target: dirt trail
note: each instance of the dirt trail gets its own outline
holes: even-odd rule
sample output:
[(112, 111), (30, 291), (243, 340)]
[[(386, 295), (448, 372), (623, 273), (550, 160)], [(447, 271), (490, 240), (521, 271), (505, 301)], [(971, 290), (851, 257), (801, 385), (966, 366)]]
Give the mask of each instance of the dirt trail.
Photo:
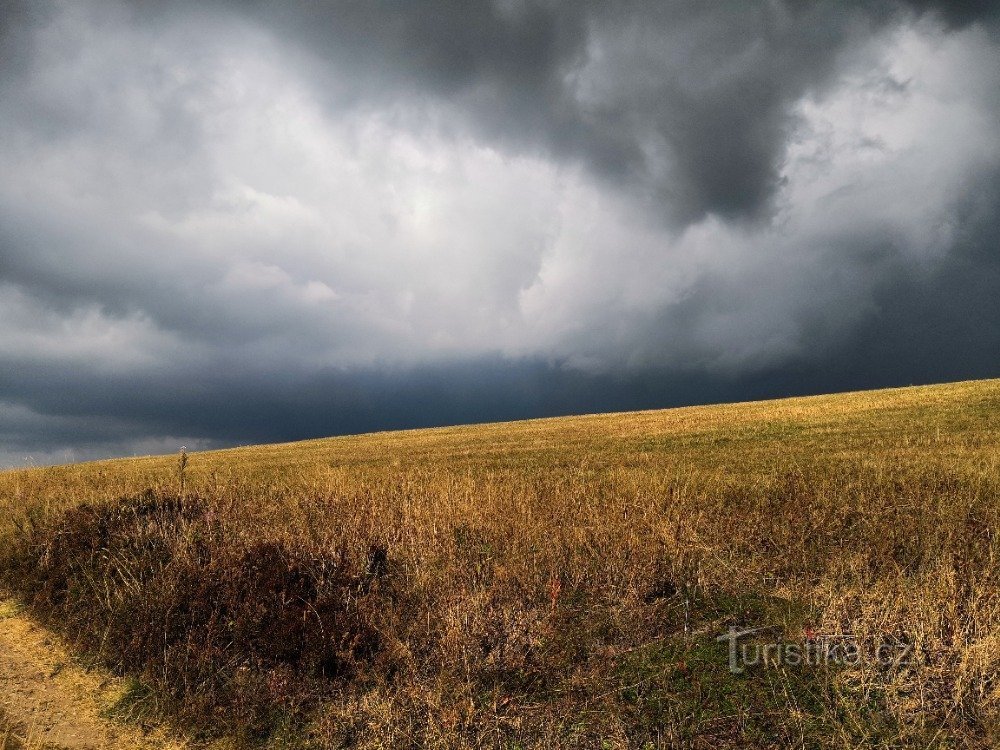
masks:
[(135, 727), (123, 726), (103, 717), (102, 712), (120, 697), (124, 688), (121, 680), (84, 669), (74, 663), (55, 637), (21, 612), (14, 602), (0, 596), (0, 711), (14, 726), (23, 746), (51, 750), (108, 750), (122, 748), (141, 750), (163, 750), (190, 747), (184, 743), (169, 739), (162, 730), (146, 733)]

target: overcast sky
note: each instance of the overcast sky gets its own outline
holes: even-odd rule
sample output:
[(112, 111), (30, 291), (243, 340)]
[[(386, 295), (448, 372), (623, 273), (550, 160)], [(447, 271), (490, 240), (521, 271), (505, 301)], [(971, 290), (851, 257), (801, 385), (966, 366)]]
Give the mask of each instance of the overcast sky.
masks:
[(1000, 375), (1000, 2), (746, 0), (617, 2), (498, 0), (299, 1), (0, 0), (0, 465), (24, 465), (330, 435), (369, 430), (742, 399)]

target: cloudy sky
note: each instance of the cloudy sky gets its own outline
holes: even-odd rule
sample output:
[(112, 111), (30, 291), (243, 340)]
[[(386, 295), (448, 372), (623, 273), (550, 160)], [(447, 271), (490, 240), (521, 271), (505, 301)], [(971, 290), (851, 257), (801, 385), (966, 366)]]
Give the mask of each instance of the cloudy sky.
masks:
[(881, 0), (418, 1), (302, 0), (0, 0), (0, 466), (294, 439), (370, 430), (788, 395), (1000, 375), (1000, 3)]

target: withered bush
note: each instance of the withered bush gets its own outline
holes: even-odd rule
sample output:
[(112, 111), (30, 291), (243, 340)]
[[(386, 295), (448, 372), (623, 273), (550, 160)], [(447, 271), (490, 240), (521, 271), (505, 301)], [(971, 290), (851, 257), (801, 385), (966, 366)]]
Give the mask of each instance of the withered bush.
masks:
[(82, 505), (45, 521), (25, 539), (6, 577), (42, 615), (57, 623), (79, 646), (122, 672), (139, 675), (167, 693), (186, 716), (197, 720), (222, 715), (242, 729), (257, 727), (275, 711), (293, 709), (376, 663), (384, 651), (383, 630), (399, 603), (385, 547), (373, 543), (365, 557), (352, 557), (345, 549), (311, 550), (280, 541), (231, 533), (211, 505), (200, 497), (178, 497), (148, 492), (110, 505)]

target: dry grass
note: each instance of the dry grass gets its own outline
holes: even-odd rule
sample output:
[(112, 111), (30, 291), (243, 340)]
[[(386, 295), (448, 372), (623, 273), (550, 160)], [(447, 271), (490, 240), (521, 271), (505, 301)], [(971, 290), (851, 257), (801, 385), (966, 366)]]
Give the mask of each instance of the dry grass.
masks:
[(37, 728), (20, 726), (13, 721), (0, 708), (0, 750), (59, 750), (39, 740)]
[[(758, 403), (381, 434), (192, 455), (181, 477), (176, 456), (0, 473), (0, 578), (83, 650), (141, 681), (129, 710), (166, 712), (185, 724), (270, 743), (322, 747), (868, 747), (991, 746), (998, 736), (1000, 693), (1000, 380)], [(891, 667), (759, 667), (736, 677), (728, 672), (726, 646), (713, 639), (730, 625), (778, 627), (784, 640), (802, 640), (804, 630), (852, 634), (866, 647), (892, 640), (914, 645), (913, 663)]]
[(21, 750), (22, 746), (21, 739), (13, 723), (9, 721), (5, 715), (0, 710), (0, 750)]

